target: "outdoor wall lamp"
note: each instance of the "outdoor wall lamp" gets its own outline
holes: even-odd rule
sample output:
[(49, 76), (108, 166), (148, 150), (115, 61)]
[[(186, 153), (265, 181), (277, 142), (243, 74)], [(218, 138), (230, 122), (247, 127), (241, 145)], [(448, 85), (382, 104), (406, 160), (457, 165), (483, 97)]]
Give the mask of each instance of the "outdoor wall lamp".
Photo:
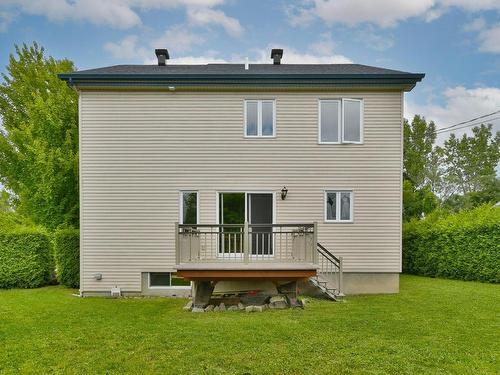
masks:
[(285, 185), (281, 190), (281, 199), (284, 200), (285, 200), (288, 192), (288, 190)]

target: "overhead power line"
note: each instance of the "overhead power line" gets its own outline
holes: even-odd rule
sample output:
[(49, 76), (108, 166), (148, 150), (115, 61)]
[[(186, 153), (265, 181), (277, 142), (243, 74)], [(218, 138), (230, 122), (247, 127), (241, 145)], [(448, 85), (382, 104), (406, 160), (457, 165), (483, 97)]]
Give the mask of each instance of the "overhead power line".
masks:
[[(437, 130), (436, 133), (437, 134), (445, 133), (446, 132), (458, 130), (470, 127), (484, 123), (485, 121), (478, 121), (478, 122), (467, 124), (459, 127), (453, 128), (445, 128)], [(486, 121), (492, 121), (495, 120), (500, 119), (500, 116), (492, 118), (491, 118)]]
[(445, 130), (457, 127), (458, 126), (466, 124), (470, 122), (471, 122), (488, 117), (495, 114), (500, 113), (500, 110), (498, 110), (491, 113), (480, 116), (472, 119), (455, 124), (442, 128), (436, 130), (438, 133)]

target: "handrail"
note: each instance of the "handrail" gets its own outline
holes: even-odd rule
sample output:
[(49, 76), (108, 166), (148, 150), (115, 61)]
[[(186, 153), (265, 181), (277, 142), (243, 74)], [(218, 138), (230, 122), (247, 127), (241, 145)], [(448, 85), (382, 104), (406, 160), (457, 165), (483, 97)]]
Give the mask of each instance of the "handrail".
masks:
[(329, 286), (328, 289), (336, 290), (336, 295), (342, 295), (343, 283), (343, 261), (342, 257), (337, 257), (331, 253), (331, 252), (318, 242), (317, 245), (317, 253), (321, 255), (319, 263), (319, 267), (316, 279), (319, 285), (320, 280), (322, 279), (322, 282), (326, 282)]
[(317, 236), (317, 227), (315, 223), (257, 224), (243, 223), (245, 224), (176, 224), (176, 258), (177, 264), (184, 263), (209, 262), (277, 262), (301, 262), (317, 264), (317, 252), (316, 248)]
[[(178, 224), (179, 228), (194, 227), (206, 228), (215, 227), (243, 228), (246, 224)], [(313, 228), (315, 224), (308, 223), (302, 224), (304, 223), (300, 223), (294, 224), (296, 223), (277, 224), (273, 223), (274, 224), (250, 224), (249, 222), (248, 226), (251, 227), (284, 227), (282, 228), (289, 227), (298, 227)]]
[(318, 242), (317, 245), (319, 249), (317, 250), (322, 253), (323, 253), (323, 255), (327, 257), (331, 257), (333, 261), (337, 262), (339, 265), (341, 260), (334, 255), (328, 250)]

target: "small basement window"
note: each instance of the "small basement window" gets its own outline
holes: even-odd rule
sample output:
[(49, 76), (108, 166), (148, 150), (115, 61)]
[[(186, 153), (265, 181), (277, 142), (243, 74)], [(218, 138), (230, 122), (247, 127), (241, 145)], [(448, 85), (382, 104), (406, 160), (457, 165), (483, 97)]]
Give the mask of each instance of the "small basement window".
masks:
[(329, 190), (325, 192), (325, 222), (353, 222), (353, 191), (333, 191)]
[(178, 276), (173, 272), (149, 272), (149, 288), (190, 288), (190, 281), (184, 279)]
[(266, 137), (271, 138), (275, 136), (275, 100), (245, 100), (245, 137), (257, 137), (264, 138)]

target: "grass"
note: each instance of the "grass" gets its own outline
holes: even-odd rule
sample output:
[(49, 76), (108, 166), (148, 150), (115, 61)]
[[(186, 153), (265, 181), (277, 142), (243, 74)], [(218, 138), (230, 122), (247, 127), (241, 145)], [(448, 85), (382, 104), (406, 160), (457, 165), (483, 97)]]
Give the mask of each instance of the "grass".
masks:
[(14, 290), (0, 291), (0, 373), (121, 373), (205, 374), (360, 374), (494, 374), (499, 372), (498, 358), (500, 337), (500, 285), (434, 279), (403, 275), (401, 279), (401, 294), (349, 297), (345, 304), (313, 299), (303, 310), (269, 311), (251, 314), (240, 312), (194, 314), (181, 310), (186, 300), (159, 298), (140, 299), (136, 298), (123, 299), (75, 298), (71, 289), (52, 287), (30, 290)]

